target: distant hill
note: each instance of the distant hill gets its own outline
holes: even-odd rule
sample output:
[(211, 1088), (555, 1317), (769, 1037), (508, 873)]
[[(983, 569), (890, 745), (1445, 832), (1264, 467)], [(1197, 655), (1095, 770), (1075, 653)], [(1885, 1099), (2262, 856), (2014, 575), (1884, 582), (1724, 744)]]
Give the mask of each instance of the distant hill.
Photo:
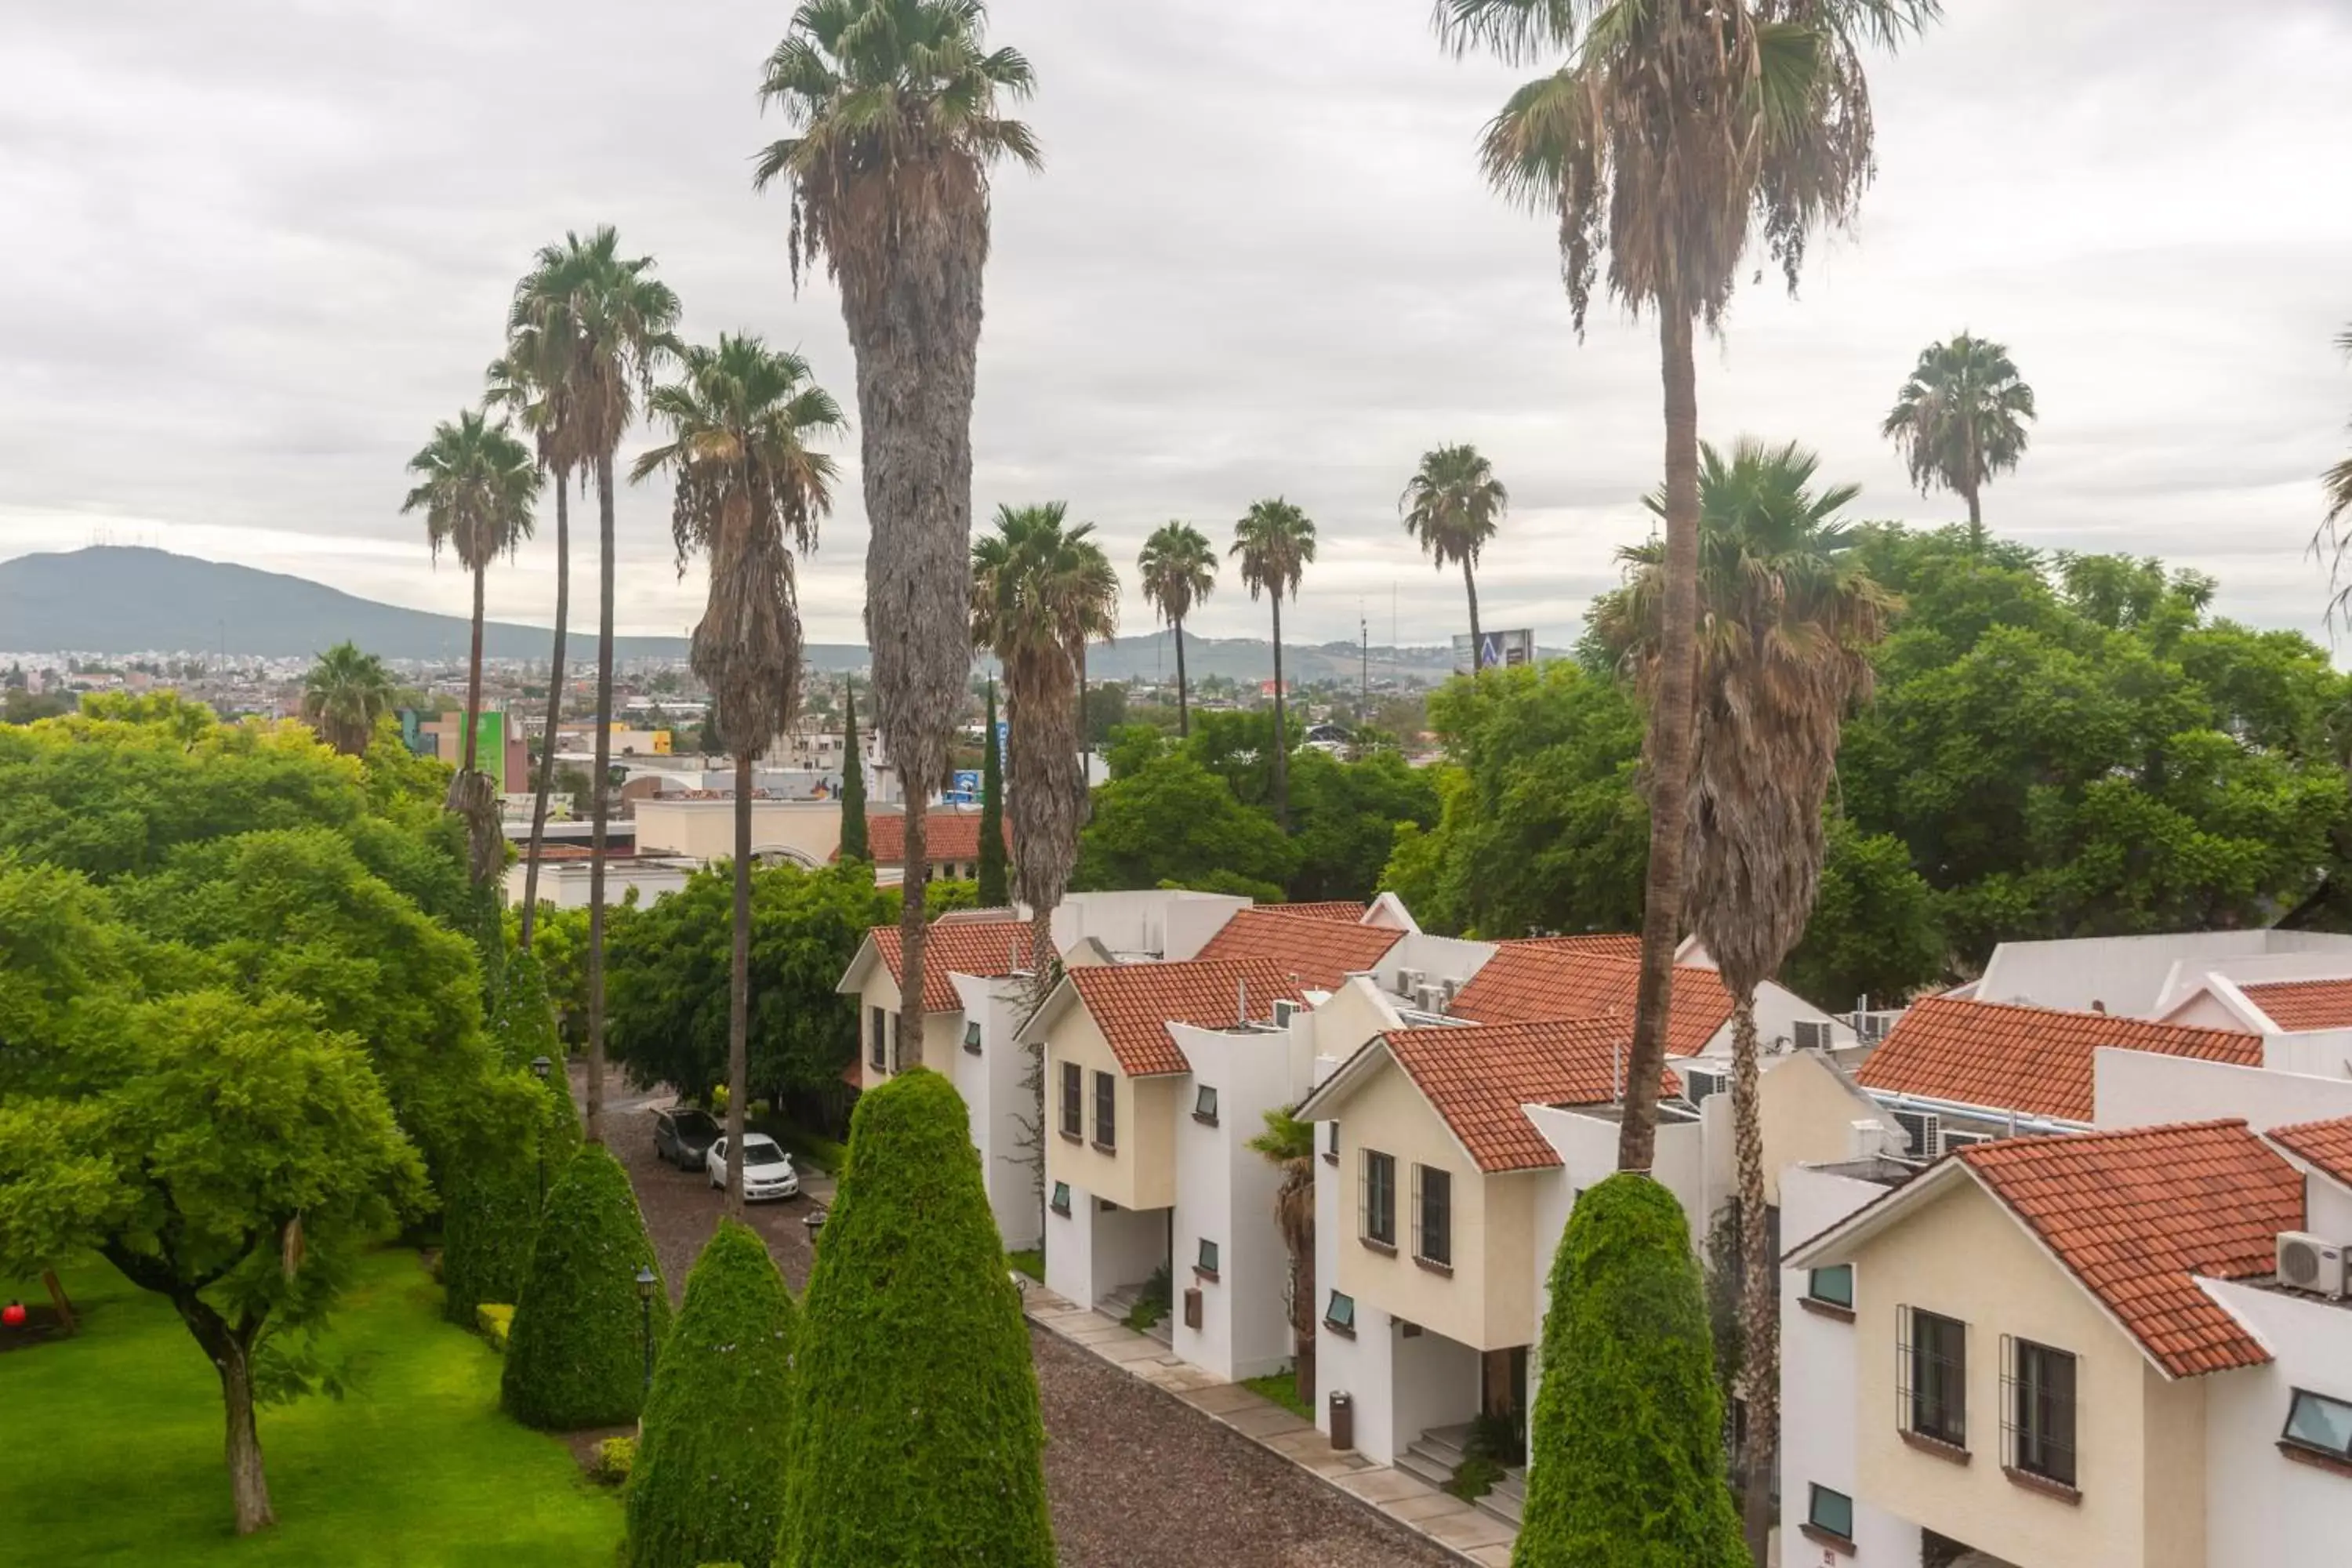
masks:
[[(304, 658), (347, 638), (388, 659), (462, 659), (469, 643), (469, 624), (465, 618), (383, 605), (295, 576), (140, 547), (99, 546), (0, 561), (0, 650), (22, 653), (201, 653), (224, 647), (228, 654), (267, 658)], [(1090, 648), (1087, 673), (1096, 681), (1174, 679), (1172, 637), (1164, 629)], [(1244, 682), (1267, 679), (1273, 671), (1266, 639), (1187, 637), (1187, 669), (1194, 679), (1220, 674)], [(1360, 672), (1360, 650), (1353, 643), (1285, 646), (1285, 676), (1296, 682), (1355, 679)], [(1450, 653), (1438, 647), (1372, 647), (1371, 677), (1436, 684), (1450, 672)], [(545, 659), (550, 654), (550, 628), (491, 621), (485, 627), (485, 656), (494, 659)], [(623, 637), (615, 638), (618, 658), (684, 659), (688, 643), (681, 637)], [(862, 645), (810, 644), (809, 662), (823, 670), (860, 670), (869, 660)], [(593, 658), (593, 625), (573, 624), (571, 644), (577, 658)]]

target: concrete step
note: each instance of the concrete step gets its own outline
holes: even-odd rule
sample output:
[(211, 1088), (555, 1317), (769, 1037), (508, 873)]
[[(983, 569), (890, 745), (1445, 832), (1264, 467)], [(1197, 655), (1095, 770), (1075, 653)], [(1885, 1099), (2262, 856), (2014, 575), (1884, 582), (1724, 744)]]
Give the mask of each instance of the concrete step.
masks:
[[(1397, 1459), (1396, 1468), (1442, 1489), (1446, 1487), (1465, 1458), (1470, 1428), (1465, 1425), (1425, 1431)], [(1501, 1479), (1474, 1505), (1517, 1529), (1520, 1522), (1525, 1495), (1524, 1469), (1507, 1469)]]
[(1510, 1490), (1500, 1484), (1478, 1500), (1475, 1506), (1516, 1529), (1521, 1524), (1524, 1506), (1524, 1490)]
[(1433, 1488), (1443, 1489), (1453, 1479), (1454, 1463), (1442, 1461), (1426, 1455), (1417, 1444), (1396, 1457), (1394, 1468), (1401, 1472), (1411, 1476)]

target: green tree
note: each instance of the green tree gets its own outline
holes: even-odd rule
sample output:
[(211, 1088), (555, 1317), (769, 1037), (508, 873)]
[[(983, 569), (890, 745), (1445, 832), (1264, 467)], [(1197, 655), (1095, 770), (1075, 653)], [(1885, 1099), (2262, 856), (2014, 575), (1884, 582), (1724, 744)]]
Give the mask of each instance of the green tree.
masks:
[(1287, 784), (1287, 750), (1284, 721), (1286, 700), (1283, 673), (1280, 605), (1286, 595), (1296, 599), (1304, 566), (1315, 561), (1316, 526), (1297, 506), (1278, 498), (1254, 503), (1235, 527), (1235, 538), (1228, 553), (1240, 559), (1242, 577), (1254, 601), (1264, 595), (1270, 601), (1272, 611), (1273, 698), (1274, 729), (1271, 754), (1274, 804), (1277, 824), (1286, 832), (1289, 823)]
[[(524, 1424), (545, 1430), (565, 1431), (635, 1421), (644, 1401), (648, 1310), (653, 1347), (657, 1352), (669, 1329), (670, 1303), (626, 1173), (607, 1150), (593, 1143), (580, 1148), (553, 1184), (534, 1237), (528, 1275), (517, 1302), (501, 1373), (503, 1408)], [(647, 1268), (656, 1274), (651, 1295), (641, 1300), (635, 1276)]]
[(1948, 950), (1931, 888), (1914, 868), (1901, 840), (1889, 834), (1866, 834), (1845, 818), (1832, 817), (1828, 826), (1826, 852), (1811, 916), (1780, 977), (1797, 994), (1840, 1011), (1865, 995), (1878, 1005), (1897, 1005), (1917, 987), (1944, 972)]
[(995, 682), (992, 679), (988, 685), (984, 713), (983, 753), (978, 870), (978, 902), (981, 907), (1002, 908), (1010, 906), (1009, 874), (1003, 832), (1003, 749), (1000, 744)]
[(1984, 541), (1980, 500), (1982, 487), (1998, 474), (2013, 471), (2029, 441), (2026, 425), (2036, 417), (2033, 391), (2021, 379), (2004, 345), (1962, 332), (1924, 350), (1882, 426), (1882, 434), (1896, 442), (1922, 494), (1939, 485), (1967, 501), (1971, 548), (1980, 551)]
[[(2332, 617), (2342, 613), (2352, 592), (2347, 584), (2343, 570), (2347, 550), (2352, 550), (2352, 537), (2340, 530), (2347, 517), (2352, 515), (2352, 457), (2333, 465), (2322, 477), (2328, 507), (2312, 544), (2315, 553), (2324, 552), (2330, 559), (2331, 590), (2328, 611)], [(2335, 339), (2336, 347), (2352, 358), (2352, 327), (2348, 327)]]
[(1169, 882), (1193, 887), (1203, 874), (1221, 873), (1278, 892), (1298, 867), (1299, 851), (1265, 814), (1241, 804), (1228, 785), (1186, 753), (1170, 754), (1097, 789), (1091, 819), (1083, 831), (1074, 885), (1084, 889), (1157, 887)]
[(1172, 631), (1176, 660), (1180, 736), (1190, 735), (1189, 697), (1182, 623), (1214, 590), (1218, 561), (1211, 540), (1198, 529), (1183, 521), (1171, 521), (1159, 527), (1147, 540), (1138, 561), (1139, 584), (1144, 595)]
[(791, 1295), (758, 1233), (735, 1219), (723, 1218), (688, 1277), (682, 1310), (663, 1348), (625, 1496), (627, 1524), (626, 1562), (634, 1568), (692, 1568), (719, 1562), (766, 1563), (778, 1536), (790, 1455), (792, 1352), (796, 1314)]
[(847, 1165), (819, 1248), (795, 1347), (796, 1416), (777, 1568), (825, 1568), (852, 1562), (865, 1568), (1046, 1568), (1055, 1561), (1041, 1462), (1044, 1435), (1026, 1328), (991, 1211), (963, 1102), (945, 1078), (917, 1068), (863, 1094), (855, 1111)]
[(1873, 120), (1862, 59), (1865, 45), (1891, 47), (1934, 15), (1933, 0), (1672, 0), (1631, 10), (1599, 0), (1439, 0), (1438, 30), (1458, 50), (1485, 45), (1514, 62), (1565, 52), (1565, 65), (1517, 91), (1485, 132), (1481, 159), (1489, 181), (1507, 195), (1558, 221), (1563, 275), (1580, 331), (1605, 250), (1607, 291), (1633, 310), (1652, 310), (1658, 320), (1664, 390), (1664, 626), (1668, 627), (1654, 673), (1649, 763), (1652, 838), (1643, 909), (1643, 965), (1619, 1160), (1627, 1170), (1650, 1168), (1675, 948), (1680, 937), (1696, 650), (1685, 630), (1697, 622), (1699, 513), (1695, 328), (1718, 329), (1758, 228), (1794, 289), (1806, 242), (1813, 229), (1848, 224), (1873, 172)]
[(1307, 749), (1297, 752), (1290, 783), (1294, 807), (1293, 839), (1299, 852), (1297, 868), (1286, 882), (1286, 897), (1295, 901), (1367, 900), (1376, 893), (1401, 827), (1431, 828), (1438, 824), (1441, 809), (1438, 787), (1424, 770), (1411, 765), (1395, 751), (1376, 751), (1349, 763), (1320, 751)]
[(1249, 1147), (1270, 1163), (1279, 1173), (1271, 1216), (1290, 1257), (1288, 1315), (1293, 1332), (1295, 1392), (1299, 1401), (1312, 1409), (1317, 1400), (1316, 1347), (1318, 1332), (1317, 1308), (1319, 1301), (1316, 1267), (1316, 1139), (1314, 1123), (1298, 1121), (1287, 1108), (1275, 1107), (1263, 1111), (1264, 1130), (1250, 1139)]
[(515, 1304), (524, 1287), (548, 1184), (562, 1172), (580, 1144), (580, 1125), (564, 1080), (559, 1075), (542, 1085), (525, 1069), (518, 1068), (494, 1080), (483, 1109), (481, 1128), (457, 1156), (441, 1188), (443, 1207), (441, 1264), (445, 1315), (451, 1322), (471, 1328), (482, 1303)]
[(1529, 1433), (1530, 1463), (1523, 1521), (1512, 1556), (1513, 1568), (1727, 1568), (1745, 1561), (1739, 1522), (1724, 1480), (1723, 1414), (1700, 1277), (1685, 1217), (1671, 1194), (1642, 1173), (1619, 1173), (1580, 1194), (1551, 1265), (1541, 1347), (1542, 1377)]
[(845, 682), (845, 759), (842, 789), (842, 837), (838, 858), (845, 861), (871, 861), (866, 806), (866, 795), (854, 699), (854, 684)]
[(363, 652), (347, 639), (320, 655), (304, 679), (302, 716), (329, 743), (344, 755), (363, 756), (373, 740), (377, 721), (389, 710), (394, 684), (380, 658)]
[(1399, 501), (1405, 528), (1441, 571), (1451, 563), (1462, 566), (1468, 604), (1472, 648), (1479, 647), (1481, 632), (1474, 568), (1485, 546), (1494, 539), (1509, 501), (1507, 489), (1494, 475), (1491, 463), (1470, 444), (1453, 444), (1426, 452)]
[(980, 0), (808, 0), (767, 62), (759, 98), (783, 113), (792, 132), (758, 155), (755, 187), (781, 180), (790, 195), (793, 278), (823, 259), (836, 282), (858, 373), (866, 511), (872, 531), (867, 558), (867, 628), (878, 729), (902, 779), (907, 781), (901, 923), (905, 1034), (919, 1037), (925, 963), (922, 892), (928, 793), (945, 774), (955, 728), (966, 708), (971, 648), (944, 631), (970, 614), (971, 417), (990, 227), (990, 167), (1006, 160), (1035, 169), (1042, 157), (1030, 128), (1000, 111), (1033, 91), (1031, 66), (1015, 49), (983, 47), (986, 9)]

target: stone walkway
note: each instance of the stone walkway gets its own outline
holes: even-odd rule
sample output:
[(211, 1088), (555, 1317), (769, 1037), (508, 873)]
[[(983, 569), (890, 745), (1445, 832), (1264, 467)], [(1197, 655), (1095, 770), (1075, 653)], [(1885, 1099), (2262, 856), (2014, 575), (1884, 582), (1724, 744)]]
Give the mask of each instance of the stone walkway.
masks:
[(1352, 1450), (1337, 1451), (1313, 1425), (1238, 1384), (1224, 1383), (1172, 1355), (1164, 1345), (1102, 1314), (1082, 1309), (1032, 1280), (1025, 1283), (1024, 1308), (1033, 1322), (1201, 1412), (1322, 1481), (1332, 1489), (1476, 1568), (1507, 1568), (1516, 1532), (1502, 1521), (1393, 1468), (1374, 1465)]

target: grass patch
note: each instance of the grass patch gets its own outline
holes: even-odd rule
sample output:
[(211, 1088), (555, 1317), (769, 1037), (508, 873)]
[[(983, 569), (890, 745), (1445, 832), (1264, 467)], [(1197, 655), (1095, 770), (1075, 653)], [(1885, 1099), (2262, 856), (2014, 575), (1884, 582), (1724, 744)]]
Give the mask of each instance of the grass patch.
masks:
[[(439, 1291), (410, 1252), (384, 1251), (362, 1260), (324, 1353), (351, 1361), (355, 1385), (341, 1403), (320, 1397), (261, 1413), (260, 1430), (278, 1526), (246, 1542), (235, 1538), (227, 1478), (221, 1459), (223, 1415), (217, 1378), (169, 1305), (96, 1261), (64, 1272), (83, 1326), (79, 1337), (0, 1356), (0, 1405), (17, 1436), (0, 1472), (0, 1509), (9, 1561), (92, 1565), (337, 1564), (337, 1568), (386, 1568), (422, 1562), (464, 1568), (569, 1568), (611, 1562), (623, 1528), (618, 1502), (589, 1484), (562, 1442), (524, 1430), (498, 1411), (499, 1359), (482, 1339), (441, 1321)], [(0, 1292), (32, 1298), (24, 1285), (0, 1282)]]
[(1314, 1422), (1315, 1412), (1311, 1405), (1297, 1396), (1296, 1371), (1286, 1369), (1275, 1373), (1242, 1380), (1243, 1386), (1305, 1420)]
[(1148, 1332), (1169, 1316), (1171, 1305), (1171, 1287), (1170, 1270), (1163, 1265), (1149, 1279), (1125, 1318), (1125, 1326), (1136, 1332)]
[(1045, 1281), (1042, 1247), (1010, 1251), (1007, 1255), (1009, 1264), (1012, 1268), (1041, 1284)]

